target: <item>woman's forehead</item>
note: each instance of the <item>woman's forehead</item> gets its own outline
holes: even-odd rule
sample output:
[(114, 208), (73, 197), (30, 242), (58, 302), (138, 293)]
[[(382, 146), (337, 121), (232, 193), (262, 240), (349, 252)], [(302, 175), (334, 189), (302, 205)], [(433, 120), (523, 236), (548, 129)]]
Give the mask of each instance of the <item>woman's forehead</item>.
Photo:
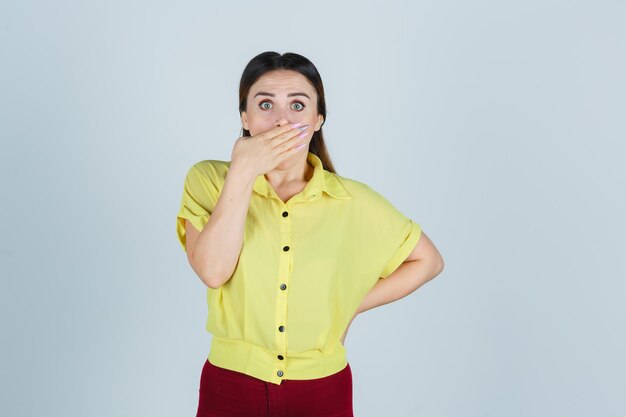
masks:
[(303, 91), (309, 93), (314, 92), (313, 88), (306, 78), (302, 74), (292, 71), (272, 71), (261, 76), (253, 85), (250, 91), (253, 95), (260, 91), (270, 92), (275, 94), (284, 95), (293, 92)]

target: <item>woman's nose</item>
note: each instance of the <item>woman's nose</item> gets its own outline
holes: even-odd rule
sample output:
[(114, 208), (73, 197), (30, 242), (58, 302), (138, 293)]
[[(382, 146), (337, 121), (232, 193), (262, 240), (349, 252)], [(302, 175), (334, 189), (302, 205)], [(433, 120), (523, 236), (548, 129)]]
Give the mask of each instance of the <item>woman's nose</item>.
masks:
[(283, 126), (290, 123), (290, 121), (286, 118), (280, 118), (276, 123), (277, 126)]

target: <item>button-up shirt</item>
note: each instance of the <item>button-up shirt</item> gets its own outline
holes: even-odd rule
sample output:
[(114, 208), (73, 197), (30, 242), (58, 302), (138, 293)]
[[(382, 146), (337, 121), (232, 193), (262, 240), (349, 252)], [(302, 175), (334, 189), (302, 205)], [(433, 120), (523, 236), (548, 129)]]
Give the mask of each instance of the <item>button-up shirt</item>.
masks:
[[(237, 265), (230, 279), (219, 287), (207, 289), (208, 315), (205, 329), (213, 335), (208, 360), (215, 365), (277, 384), (284, 379), (309, 379), (325, 377), (340, 371), (347, 365), (346, 349), (340, 340), (361, 302), (379, 279), (387, 277), (406, 259), (419, 240), (422, 227), (397, 209), (383, 196), (364, 183), (327, 171), (317, 155), (308, 152), (307, 161), (314, 169), (313, 175), (302, 191), (283, 202), (263, 174), (255, 180), (245, 223), (243, 243)], [(186, 175), (177, 223), (177, 236), (186, 251), (185, 218), (200, 232), (209, 220), (223, 187), (230, 161), (202, 160), (192, 165)]]

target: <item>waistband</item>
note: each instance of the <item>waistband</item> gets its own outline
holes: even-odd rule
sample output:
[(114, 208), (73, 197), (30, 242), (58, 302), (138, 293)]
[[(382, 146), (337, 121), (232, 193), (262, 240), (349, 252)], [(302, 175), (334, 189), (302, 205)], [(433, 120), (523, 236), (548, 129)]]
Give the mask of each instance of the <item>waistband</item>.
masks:
[(210, 362), (220, 367), (244, 373), (262, 380), (276, 384), (280, 384), (283, 379), (293, 379), (298, 380), (320, 378), (328, 376), (340, 371), (346, 367), (347, 363), (346, 349), (340, 341), (336, 345), (331, 351), (323, 352), (317, 349), (292, 354), (282, 355), (283, 359), (279, 359), (280, 353), (271, 351), (261, 346), (240, 340), (225, 339), (213, 336), (210, 351), (208, 358)]

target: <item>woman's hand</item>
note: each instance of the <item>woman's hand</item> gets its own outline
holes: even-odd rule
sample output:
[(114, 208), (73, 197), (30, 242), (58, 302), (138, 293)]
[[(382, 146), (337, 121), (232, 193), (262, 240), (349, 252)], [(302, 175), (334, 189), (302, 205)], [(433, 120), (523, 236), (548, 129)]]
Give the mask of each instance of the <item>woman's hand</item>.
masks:
[(236, 167), (243, 168), (254, 177), (264, 174), (272, 170), (285, 160), (306, 148), (306, 140), (297, 135), (302, 134), (304, 137), (303, 131), (308, 125), (301, 127), (290, 125), (279, 126), (253, 136), (238, 138), (235, 142), (231, 157), (231, 168)]

